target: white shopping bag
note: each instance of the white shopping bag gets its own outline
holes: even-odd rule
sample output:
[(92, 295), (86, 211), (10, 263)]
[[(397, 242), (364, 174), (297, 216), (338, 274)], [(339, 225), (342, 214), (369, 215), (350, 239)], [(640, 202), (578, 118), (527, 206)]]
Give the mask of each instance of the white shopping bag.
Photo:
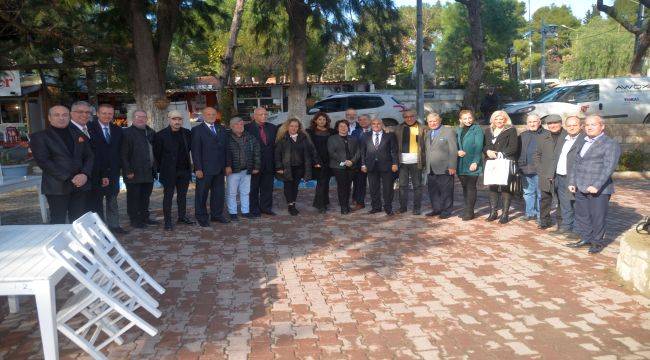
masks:
[(506, 159), (499, 153), (496, 159), (491, 159), (486, 161), (484, 172), (484, 185), (508, 185), (508, 180), (510, 173), (510, 169), (512, 164), (512, 160)]

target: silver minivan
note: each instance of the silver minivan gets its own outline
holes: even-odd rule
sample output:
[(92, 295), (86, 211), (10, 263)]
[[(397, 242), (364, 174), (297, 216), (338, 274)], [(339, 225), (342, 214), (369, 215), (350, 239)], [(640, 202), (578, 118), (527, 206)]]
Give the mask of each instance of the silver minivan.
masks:
[(650, 123), (650, 77), (622, 77), (621, 78), (593, 79), (574, 81), (557, 87), (543, 96), (530, 103), (511, 106), (504, 109), (510, 116), (514, 124), (524, 124), (526, 116), (530, 114), (536, 114), (543, 118), (552, 114), (560, 115), (563, 119), (571, 115), (577, 115), (582, 118), (594, 114), (600, 115), (608, 123)]

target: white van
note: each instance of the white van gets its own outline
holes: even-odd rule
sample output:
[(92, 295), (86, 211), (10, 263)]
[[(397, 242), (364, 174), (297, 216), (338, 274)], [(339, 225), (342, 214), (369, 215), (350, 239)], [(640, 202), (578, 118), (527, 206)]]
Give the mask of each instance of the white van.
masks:
[(596, 114), (601, 116), (608, 123), (650, 123), (650, 77), (622, 77), (621, 78), (593, 79), (575, 81), (556, 87), (553, 92), (530, 103), (507, 107), (505, 111), (509, 114), (514, 124), (525, 124), (525, 117), (530, 114), (536, 114), (543, 118), (552, 114), (560, 115), (563, 119), (571, 115), (577, 115), (581, 117)]

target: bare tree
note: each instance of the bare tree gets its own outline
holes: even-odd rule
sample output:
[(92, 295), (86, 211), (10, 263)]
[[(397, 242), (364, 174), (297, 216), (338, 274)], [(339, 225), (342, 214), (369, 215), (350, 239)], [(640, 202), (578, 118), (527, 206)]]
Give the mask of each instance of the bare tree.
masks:
[(472, 51), (471, 56), (471, 60), (466, 88), (463, 103), (463, 107), (475, 111), (479, 109), (480, 100), (479, 95), (480, 86), (482, 81), (485, 67), (485, 44), (483, 26), (481, 20), (481, 0), (456, 0), (456, 2), (463, 4), (467, 9), (470, 28), (469, 35), (469, 41)]
[(218, 106), (222, 108), (222, 90), (231, 84), (232, 78), (232, 69), (234, 61), (234, 55), (237, 45), (237, 39), (241, 24), (242, 15), (244, 10), (245, 0), (237, 0), (235, 6), (230, 28), (230, 35), (225, 54), (222, 60), (222, 69), (217, 87)]
[[(614, 6), (605, 5), (602, 0), (598, 0), (596, 5), (598, 10), (605, 13), (634, 35), (638, 36), (638, 46), (634, 49), (634, 53), (630, 67), (630, 73), (633, 75), (640, 75), (642, 70), (645, 56), (650, 45), (650, 28), (649, 24), (650, 18), (644, 19), (641, 23), (633, 24), (624, 16), (618, 12)], [(650, 9), (650, 0), (638, 0), (640, 4)]]

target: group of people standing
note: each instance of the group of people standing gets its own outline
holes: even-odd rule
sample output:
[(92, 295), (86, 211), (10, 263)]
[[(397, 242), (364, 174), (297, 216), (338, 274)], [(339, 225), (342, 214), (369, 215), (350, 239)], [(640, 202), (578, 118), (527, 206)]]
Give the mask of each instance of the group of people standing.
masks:
[[(557, 233), (578, 241), (568, 245), (575, 247), (590, 245), (590, 253), (599, 252), (605, 246), (604, 231), (607, 203), (613, 190), (611, 177), (620, 156), (620, 146), (605, 134), (602, 119), (597, 116), (587, 117), (583, 134), (580, 118), (569, 116), (562, 127), (562, 118), (553, 115), (544, 118), (548, 129), (541, 129), (541, 120), (534, 115), (528, 116), (527, 130), (518, 136), (506, 112), (498, 110), (491, 114), (489, 128), (483, 131), (469, 110), (460, 111), (458, 128), (443, 126), (440, 114), (428, 113), (425, 124), (419, 123), (413, 110), (403, 111), (403, 123), (387, 129), (381, 119), (348, 109), (344, 120), (337, 121), (332, 128), (328, 113), (319, 112), (313, 116), (309, 128), (305, 130), (300, 120), (293, 118), (278, 127), (266, 121), (268, 114), (264, 108), (255, 108), (252, 122), (247, 124), (239, 117), (230, 118), (228, 129), (221, 124), (221, 113), (212, 107), (203, 109), (204, 121), (190, 130), (182, 127), (184, 117), (177, 111), (168, 112), (168, 126), (157, 132), (147, 125), (148, 115), (144, 110), (135, 110), (131, 127), (123, 129), (112, 124), (114, 108), (104, 103), (97, 108), (97, 121), (90, 121), (92, 107), (82, 100), (73, 104), (70, 113), (64, 105), (51, 107), (48, 117), (51, 127), (32, 135), (31, 145), (35, 160), (43, 171), (42, 193), (47, 196), (53, 224), (72, 221), (87, 211), (99, 212), (113, 232), (126, 233), (119, 225), (117, 202), (120, 173), (127, 187), (127, 212), (132, 227), (139, 228), (159, 223), (150, 217), (149, 205), (154, 179), (158, 178), (163, 187), (164, 229), (173, 230), (172, 207), (174, 192), (177, 198), (177, 223), (194, 224), (186, 215), (186, 195), (193, 171), (196, 177), (195, 218), (200, 226), (207, 227), (210, 222), (228, 223), (242, 217), (274, 216), (272, 197), (274, 178), (281, 180), (289, 214), (299, 215), (296, 204), (301, 180), (317, 180), (313, 205), (322, 214), (329, 209), (329, 185), (332, 176), (336, 179), (338, 200), (341, 215), (366, 208), (366, 183), (370, 198), (370, 214), (383, 212), (392, 217), (395, 180), (399, 185), (399, 213), (407, 212), (410, 189), (413, 189), (412, 213), (420, 216), (422, 209), (422, 189), (426, 186), (432, 210), (425, 215), (444, 219), (452, 216), (455, 175), (459, 178), (464, 198), (463, 221), (475, 219), (478, 181), (487, 160), (502, 158), (515, 162), (524, 183), (525, 214), (523, 220), (537, 220), (541, 230), (551, 226), (550, 212), (553, 197), (558, 200)], [(509, 185), (489, 185), (490, 211), (486, 221), (509, 222), (513, 187)]]

